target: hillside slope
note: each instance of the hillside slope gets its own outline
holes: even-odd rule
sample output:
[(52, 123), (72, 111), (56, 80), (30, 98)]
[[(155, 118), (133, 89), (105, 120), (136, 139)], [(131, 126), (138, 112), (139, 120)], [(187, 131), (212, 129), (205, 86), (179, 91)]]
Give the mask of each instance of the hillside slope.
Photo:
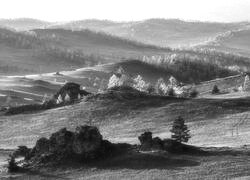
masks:
[(103, 21), (93, 19), (95, 20), (87, 20), (71, 22), (59, 25), (52, 25), (51, 28), (60, 28), (77, 30), (82, 29), (88, 29), (96, 31), (100, 31), (112, 34), (117, 36), (126, 38), (142, 42), (156, 45), (166, 47), (187, 47), (202, 43), (211, 39), (222, 33), (239, 28), (244, 27), (246, 23), (221, 23), (199, 22), (187, 22), (176, 19), (149, 19), (144, 21), (128, 22), (123, 22)]
[[(104, 137), (114, 142), (122, 142), (137, 143), (137, 136), (148, 129), (156, 135), (165, 138), (170, 136), (169, 130), (172, 124), (174, 118), (180, 115), (187, 121), (187, 124), (191, 131), (192, 137), (189, 144), (208, 146), (239, 146), (249, 143), (249, 132), (250, 124), (247, 120), (250, 114), (249, 107), (249, 98), (228, 100), (222, 99), (215, 100), (205, 99), (200, 99), (188, 100), (163, 97), (153, 97), (135, 96), (118, 90), (116, 93), (107, 92), (107, 94), (101, 95), (95, 95), (85, 100), (78, 104), (31, 114), (8, 116), (1, 116), (0, 124), (0, 148), (13, 148), (19, 145), (33, 145), (38, 138), (43, 136), (47, 137), (52, 133), (61, 128), (66, 127), (72, 130), (77, 126), (88, 123), (99, 127)], [(234, 126), (239, 123), (238, 129)]]
[[(96, 66), (67, 71), (61, 71), (58, 73), (47, 73), (30, 75), (20, 76), (0, 76), (0, 106), (22, 104), (41, 103), (45, 95), (48, 98), (55, 94), (60, 87), (67, 82), (74, 82), (79, 84), (88, 91), (93, 92), (107, 88), (110, 77), (121, 67), (124, 69), (126, 75), (132, 79), (133, 79), (140, 75), (146, 83), (150, 83), (154, 87), (158, 79), (162, 78), (168, 83), (169, 78), (172, 76), (176, 77), (179, 82), (186, 83), (197, 83), (203, 81), (211, 80), (219, 77), (222, 78), (239, 73), (237, 72), (222, 68), (213, 64), (205, 63), (205, 64), (194, 62), (187, 63), (181, 61), (166, 68), (159, 67), (151, 64), (136, 60), (127, 60), (127, 61)], [(231, 88), (242, 84), (242, 80), (237, 84), (231, 84), (222, 80), (220, 83), (220, 89), (224, 85)], [(202, 85), (198, 89), (200, 93), (212, 89), (211, 83), (208, 87)], [(210, 72), (206, 70), (210, 68)], [(10, 102), (9, 96), (12, 98)]]
[(250, 49), (249, 51), (250, 45), (250, 30), (248, 29), (242, 29), (244, 30), (232, 31), (231, 31), (219, 36), (213, 41), (205, 45), (201, 46), (202, 47), (214, 49), (225, 52), (239, 54), (245, 56), (250, 57)]
[(76, 32), (65, 30), (42, 30), (42, 29), (24, 33), (12, 31), (5, 29), (0, 29), (0, 73), (5, 75), (10, 74), (29, 74), (68, 70), (73, 68), (91, 66), (99, 64), (103, 64), (109, 62), (116, 62), (129, 57), (137, 58), (146, 55), (163, 54), (169, 52), (169, 49), (162, 49), (133, 42), (109, 36), (104, 34), (100, 34), (88, 31)]

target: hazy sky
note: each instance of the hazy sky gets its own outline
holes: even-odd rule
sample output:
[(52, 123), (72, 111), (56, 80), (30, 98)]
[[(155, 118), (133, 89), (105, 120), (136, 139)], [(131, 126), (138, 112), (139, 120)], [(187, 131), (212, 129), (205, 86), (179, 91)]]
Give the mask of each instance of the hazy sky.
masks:
[(106, 19), (118, 21), (122, 21), (139, 20), (151, 18), (177, 18), (185, 20), (216, 21), (224, 21), (228, 22), (233, 21), (241, 21), (250, 20), (250, 0), (2, 0), (0, 3), (0, 18), (15, 18), (26, 17), (40, 19), (50, 21), (64, 21), (84, 19), (94, 18), (101, 19)]

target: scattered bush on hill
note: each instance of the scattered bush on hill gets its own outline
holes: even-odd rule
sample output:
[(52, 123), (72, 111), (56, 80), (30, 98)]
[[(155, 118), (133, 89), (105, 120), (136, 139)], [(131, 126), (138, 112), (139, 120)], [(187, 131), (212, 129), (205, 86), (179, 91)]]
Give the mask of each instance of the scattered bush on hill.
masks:
[[(149, 64), (154, 66), (160, 70), (164, 70), (169, 74), (173, 75), (175, 77), (180, 81), (186, 83), (199, 83), (203, 81), (206, 81), (214, 79), (220, 77), (225, 77), (238, 74), (239, 72), (224, 68), (226, 66), (224, 65), (220, 65), (217, 61), (212, 63), (211, 61), (208, 61), (208, 59), (213, 57), (203, 58), (198, 58), (192, 59), (192, 55), (190, 57), (188, 53), (183, 55), (183, 54), (176, 56), (174, 61), (170, 60), (172, 61), (161, 59), (157, 60), (153, 59), (154, 58), (150, 59), (143, 60), (143, 63)], [(248, 63), (249, 67), (250, 67), (249, 61)]]

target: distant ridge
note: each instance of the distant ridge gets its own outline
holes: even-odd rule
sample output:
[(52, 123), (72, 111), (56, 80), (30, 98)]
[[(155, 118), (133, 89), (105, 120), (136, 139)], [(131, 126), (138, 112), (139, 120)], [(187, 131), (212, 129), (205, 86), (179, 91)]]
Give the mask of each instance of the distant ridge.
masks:
[(81, 30), (88, 29), (92, 31), (100, 32), (104, 32), (112, 35), (148, 44), (165, 47), (171, 47), (175, 48), (180, 47), (192, 47), (198, 44), (202, 44), (212, 38), (215, 38), (219, 35), (229, 31), (233, 31), (237, 29), (243, 28), (250, 24), (247, 22), (225, 23), (215, 22), (187, 21), (176, 19), (167, 19), (155, 18), (138, 21), (115, 21), (107, 20), (89, 19), (65, 22), (47, 22), (34, 19), (24, 18), (18, 19), (6, 19), (0, 20), (0, 26), (2, 26), (18, 30), (28, 30), (44, 28), (48, 28), (77, 30)]

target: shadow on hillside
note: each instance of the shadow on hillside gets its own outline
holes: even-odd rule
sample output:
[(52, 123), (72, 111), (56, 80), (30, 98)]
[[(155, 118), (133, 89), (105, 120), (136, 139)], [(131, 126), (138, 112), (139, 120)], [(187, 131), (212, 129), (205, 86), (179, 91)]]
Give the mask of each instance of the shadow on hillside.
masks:
[(106, 160), (101, 162), (90, 164), (90, 166), (94, 166), (101, 169), (133, 169), (137, 170), (152, 169), (174, 169), (182, 167), (191, 166), (197, 166), (201, 163), (192, 160), (182, 159), (173, 158), (165, 156), (160, 155), (144, 154), (137, 154), (135, 155), (127, 155), (122, 157), (118, 157), (113, 159)]

